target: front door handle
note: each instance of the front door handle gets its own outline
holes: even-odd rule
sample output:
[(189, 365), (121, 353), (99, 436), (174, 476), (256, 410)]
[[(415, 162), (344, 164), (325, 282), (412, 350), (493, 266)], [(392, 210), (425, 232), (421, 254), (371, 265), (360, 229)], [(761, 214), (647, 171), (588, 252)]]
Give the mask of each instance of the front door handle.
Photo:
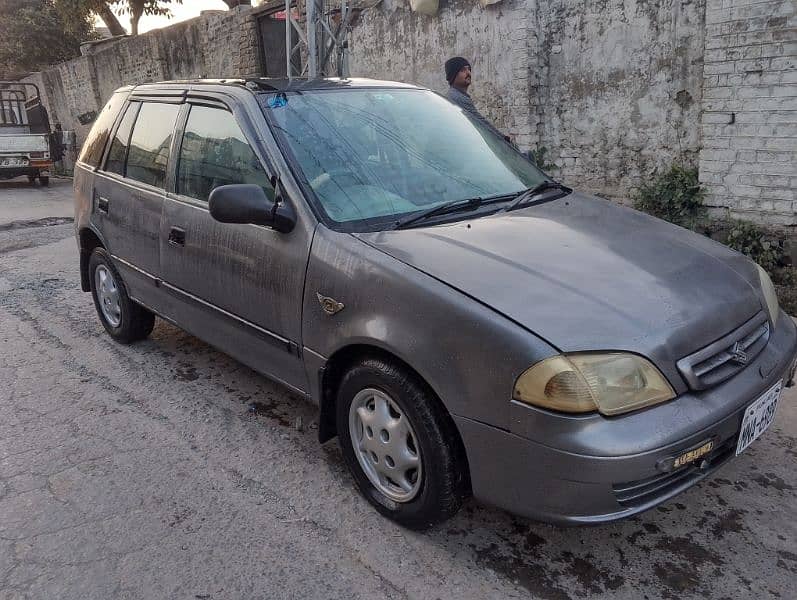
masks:
[(109, 208), (109, 201), (106, 197), (98, 197), (97, 207), (98, 211), (103, 213), (108, 214)]
[(181, 228), (177, 227), (171, 227), (170, 230), (168, 240), (170, 245), (183, 247), (185, 244), (185, 230)]

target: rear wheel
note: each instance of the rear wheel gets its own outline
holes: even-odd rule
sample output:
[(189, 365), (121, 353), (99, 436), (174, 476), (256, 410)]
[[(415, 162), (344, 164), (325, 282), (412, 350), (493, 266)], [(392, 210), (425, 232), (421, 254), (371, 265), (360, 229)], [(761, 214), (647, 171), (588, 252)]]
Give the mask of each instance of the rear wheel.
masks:
[(40, 185), (44, 187), (48, 187), (49, 185), (49, 176), (41, 176), (39, 177)]
[(29, 175), (28, 178), (29, 183), (31, 186), (35, 186), (36, 178), (37, 177), (33, 175)]
[(369, 358), (352, 368), (342, 379), (337, 396), (337, 431), (343, 454), (361, 492), (382, 514), (409, 528), (422, 529), (447, 519), (457, 512), (468, 493), (466, 461), (453, 423), (436, 398), (417, 376), (405, 369), (378, 358)]
[(102, 248), (94, 248), (89, 260), (89, 271), (92, 295), (99, 318), (107, 332), (117, 341), (125, 344), (146, 338), (151, 332), (154, 326), (154, 314), (131, 300), (128, 295), (122, 279), (113, 265), (107, 252)]

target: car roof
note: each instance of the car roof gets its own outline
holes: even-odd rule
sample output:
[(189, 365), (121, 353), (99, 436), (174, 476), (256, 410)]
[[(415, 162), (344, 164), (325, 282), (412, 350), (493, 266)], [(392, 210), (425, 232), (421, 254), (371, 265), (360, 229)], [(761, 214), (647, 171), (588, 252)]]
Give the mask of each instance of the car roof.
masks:
[(248, 89), (253, 92), (276, 92), (363, 88), (381, 88), (424, 89), (414, 85), (399, 82), (361, 78), (244, 78), (233, 78), (229, 79), (197, 79), (177, 80), (143, 84), (131, 88), (127, 87), (121, 89), (132, 89), (139, 93), (150, 91), (187, 89), (204, 89), (221, 86), (229, 86)]

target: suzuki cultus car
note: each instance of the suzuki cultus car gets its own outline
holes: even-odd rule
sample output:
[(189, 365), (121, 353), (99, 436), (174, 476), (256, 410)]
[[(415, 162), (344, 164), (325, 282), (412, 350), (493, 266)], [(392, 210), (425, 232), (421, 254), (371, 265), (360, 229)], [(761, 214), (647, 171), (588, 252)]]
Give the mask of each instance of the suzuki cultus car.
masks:
[(383, 514), (409, 527), (423, 528), (453, 515), (468, 495), (523, 516), (563, 523), (595, 523), (632, 516), (682, 492), (746, 449), (772, 423), (783, 388), (792, 378), (797, 338), (792, 320), (780, 310), (768, 274), (747, 258), (707, 238), (553, 181), (508, 143), (437, 94), (411, 85), (365, 80), (273, 80), (179, 81), (117, 90), (96, 120), (75, 168), (76, 226), (83, 289), (92, 293), (101, 322), (112, 338), (124, 344), (147, 337), (159, 315), (318, 404), (320, 441), (337, 436), (354, 479), (365, 497)]

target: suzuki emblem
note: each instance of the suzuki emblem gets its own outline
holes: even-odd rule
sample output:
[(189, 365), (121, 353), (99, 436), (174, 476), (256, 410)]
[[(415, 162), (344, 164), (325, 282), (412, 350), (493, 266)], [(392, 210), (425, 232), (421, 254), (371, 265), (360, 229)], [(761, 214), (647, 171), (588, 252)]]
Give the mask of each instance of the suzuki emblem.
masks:
[(730, 351), (731, 359), (734, 362), (740, 365), (745, 365), (748, 361), (748, 357), (744, 350), (744, 348), (740, 342), (736, 342)]

